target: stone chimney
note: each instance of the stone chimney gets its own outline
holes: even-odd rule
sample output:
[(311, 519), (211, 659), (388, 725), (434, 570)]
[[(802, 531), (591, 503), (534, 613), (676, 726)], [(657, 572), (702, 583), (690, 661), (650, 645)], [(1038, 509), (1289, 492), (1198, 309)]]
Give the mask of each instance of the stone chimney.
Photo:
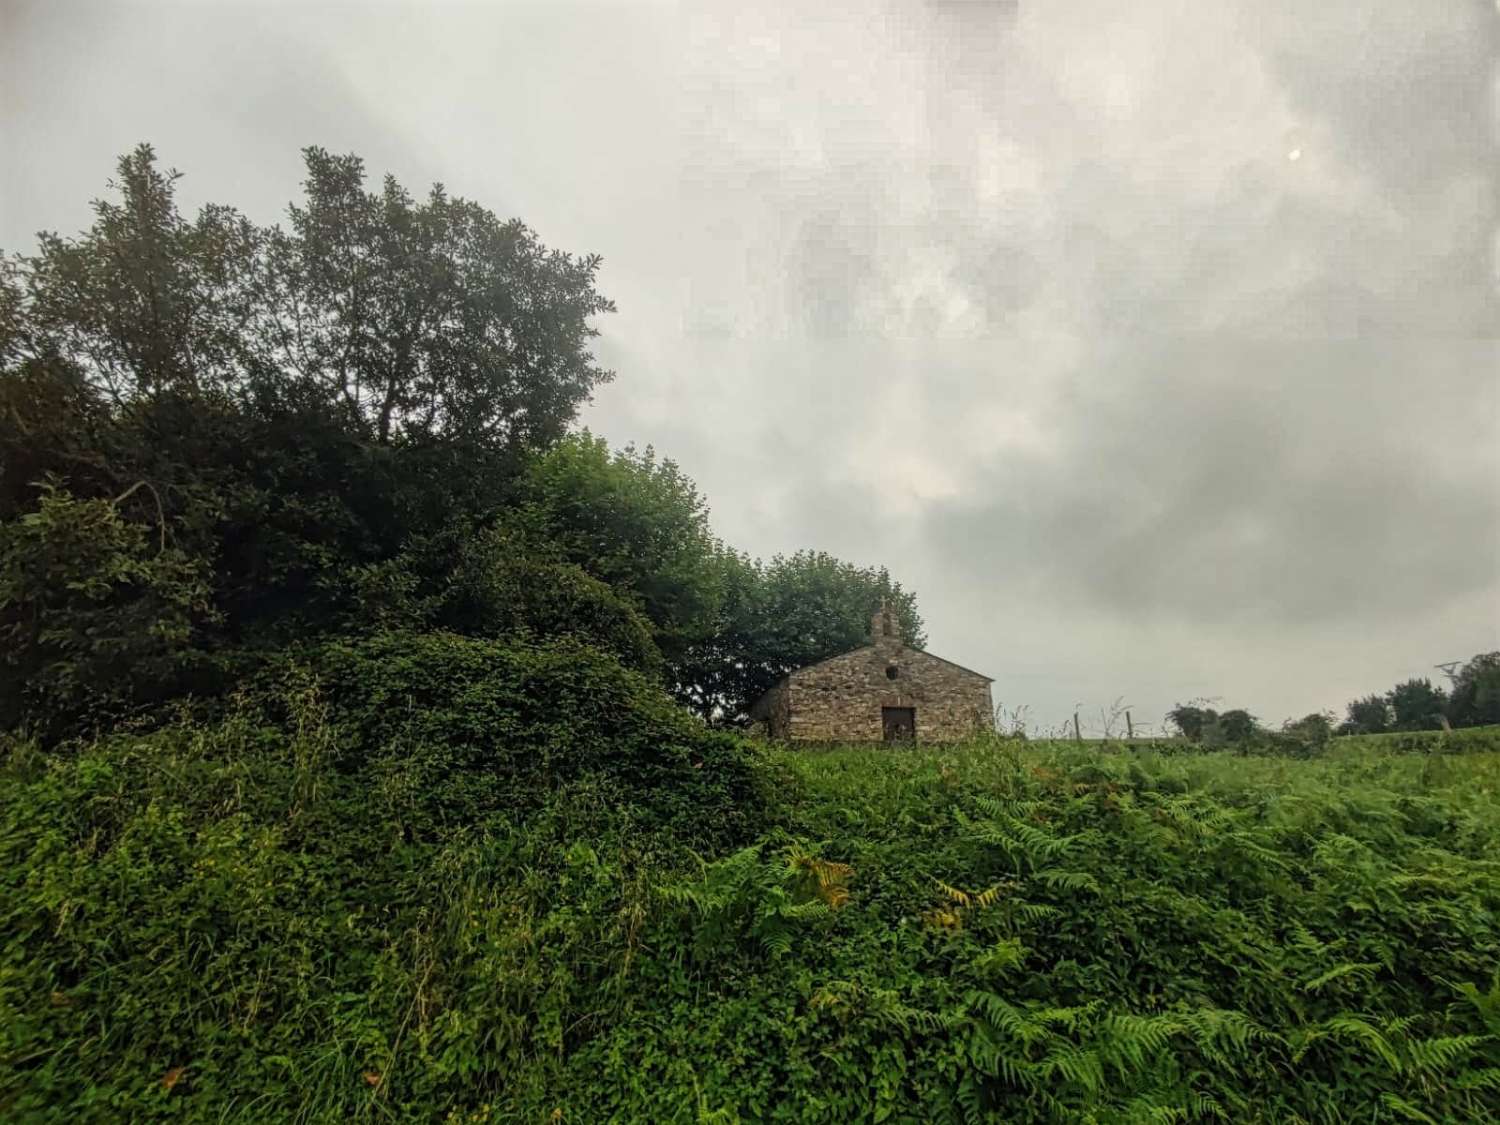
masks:
[(897, 637), (894, 616), (890, 611), (886, 602), (883, 598), (880, 607), (871, 619), (871, 637), (873, 642), (878, 644), (884, 641), (888, 643)]

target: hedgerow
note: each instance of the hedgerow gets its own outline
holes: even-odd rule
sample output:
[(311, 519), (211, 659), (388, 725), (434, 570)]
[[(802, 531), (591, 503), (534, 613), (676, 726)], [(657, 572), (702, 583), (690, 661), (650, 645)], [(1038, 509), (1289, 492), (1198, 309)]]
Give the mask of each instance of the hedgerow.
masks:
[(1459, 753), (1479, 751), (1500, 752), (1500, 726), (1478, 726), (1445, 731), (1407, 731), (1346, 736), (1337, 740), (1339, 744), (1348, 749), (1437, 753)]

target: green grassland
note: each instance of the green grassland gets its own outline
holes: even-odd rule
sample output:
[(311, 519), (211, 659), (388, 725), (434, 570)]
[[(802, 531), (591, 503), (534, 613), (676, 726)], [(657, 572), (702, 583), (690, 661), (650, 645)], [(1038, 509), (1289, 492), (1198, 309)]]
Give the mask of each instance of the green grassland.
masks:
[[(323, 661), (322, 678), (282, 681), (274, 705), (246, 697), (224, 713), (102, 739), (61, 757), (13, 741), (0, 780), (0, 1116), (7, 1120), (691, 1122), (828, 1121), (1479, 1121), (1500, 1118), (1500, 752), (1428, 753), (1348, 739), (1311, 758), (995, 740), (947, 749), (765, 750), (707, 730), (652, 702), (641, 678), (573, 651), (512, 651), (435, 639), (406, 668), (391, 650), (346, 648)], [(563, 724), (515, 701), (524, 695), (615, 718)], [(421, 709), (395, 707), (382, 675), (410, 699), (420, 678)]]

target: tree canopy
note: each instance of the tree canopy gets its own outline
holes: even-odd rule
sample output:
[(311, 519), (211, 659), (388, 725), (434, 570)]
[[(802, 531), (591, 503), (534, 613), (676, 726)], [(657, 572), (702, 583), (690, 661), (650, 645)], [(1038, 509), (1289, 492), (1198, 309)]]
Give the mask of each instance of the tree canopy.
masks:
[(210, 695), (230, 687), (259, 654), (327, 636), (391, 628), (453, 631), (476, 637), (576, 638), (615, 655), (710, 720), (732, 723), (783, 672), (862, 643), (872, 611), (886, 598), (912, 644), (922, 639), (914, 598), (885, 572), (809, 551), (761, 564), (723, 545), (710, 530), (706, 499), (671, 459), (569, 430), (594, 389), (611, 378), (589, 351), (596, 318), (614, 307), (595, 287), (600, 258), (548, 249), (529, 228), (435, 186), (420, 200), (389, 176), (372, 192), (359, 157), (306, 148), (303, 193), (282, 225), (263, 226), (217, 203), (185, 217), (176, 202), (179, 177), (143, 145), (120, 159), (109, 196), (94, 202), (92, 225), (74, 237), (44, 233), (34, 254), (0, 258), (0, 722), (56, 732), (189, 692)]

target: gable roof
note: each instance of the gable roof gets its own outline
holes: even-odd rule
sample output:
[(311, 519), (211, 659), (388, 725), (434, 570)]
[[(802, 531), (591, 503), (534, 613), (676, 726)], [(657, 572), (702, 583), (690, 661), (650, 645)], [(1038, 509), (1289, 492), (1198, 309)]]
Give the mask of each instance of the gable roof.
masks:
[[(790, 671), (781, 677), (750, 706), (748, 713), (751, 717), (757, 717), (756, 713), (774, 691), (788, 683), (792, 676), (863, 651), (876, 649), (878, 646), (872, 643), (856, 647)], [(902, 646), (904, 651), (925, 656), (989, 683), (995, 682), (993, 678), (926, 651), (908, 646)]]
[(979, 678), (988, 683), (996, 682), (993, 678), (924, 650), (916, 649), (910, 649), (912, 651), (931, 658), (956, 669)]

